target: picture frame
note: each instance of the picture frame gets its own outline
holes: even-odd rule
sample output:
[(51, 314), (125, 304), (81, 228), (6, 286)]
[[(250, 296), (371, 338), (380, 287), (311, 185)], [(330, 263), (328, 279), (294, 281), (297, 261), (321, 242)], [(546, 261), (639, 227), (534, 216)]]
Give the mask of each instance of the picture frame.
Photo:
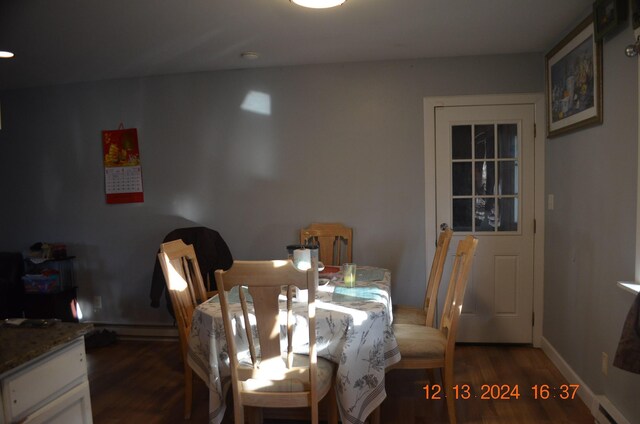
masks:
[(602, 41), (595, 40), (593, 14), (585, 19), (561, 41), (545, 55), (545, 85), (547, 116), (547, 134), (549, 138), (585, 127), (601, 124), (603, 120), (602, 107)]
[(631, 7), (632, 23), (633, 29), (636, 29), (640, 27), (640, 0), (631, 0)]
[[(626, 21), (628, 12), (628, 0), (596, 0), (593, 4), (594, 30), (596, 40), (601, 40), (608, 36), (615, 34), (621, 27), (622, 23)], [(631, 0), (635, 2), (637, 0)]]

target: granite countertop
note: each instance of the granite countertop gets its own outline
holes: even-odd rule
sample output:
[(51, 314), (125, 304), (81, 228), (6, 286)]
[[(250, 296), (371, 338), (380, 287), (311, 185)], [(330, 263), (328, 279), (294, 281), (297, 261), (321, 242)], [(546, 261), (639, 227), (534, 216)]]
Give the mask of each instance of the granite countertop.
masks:
[(93, 324), (58, 322), (48, 327), (35, 328), (10, 327), (6, 325), (0, 326), (0, 375), (60, 346), (77, 338), (86, 334), (93, 329)]

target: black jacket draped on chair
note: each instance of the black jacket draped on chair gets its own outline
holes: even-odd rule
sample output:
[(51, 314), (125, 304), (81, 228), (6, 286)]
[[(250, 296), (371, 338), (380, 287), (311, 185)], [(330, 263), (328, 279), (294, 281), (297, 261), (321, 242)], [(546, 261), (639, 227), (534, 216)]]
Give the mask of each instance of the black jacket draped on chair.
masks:
[[(215, 280), (213, 276), (214, 271), (218, 269), (228, 270), (233, 265), (233, 259), (230, 251), (226, 243), (217, 231), (204, 227), (191, 227), (173, 230), (163, 239), (163, 243), (179, 239), (181, 239), (187, 244), (193, 245), (202, 275), (203, 281), (208, 282), (207, 275), (209, 275), (212, 286), (209, 290), (215, 290)], [(164, 276), (159, 261), (156, 257), (152, 280), (150, 295), (151, 303), (151, 307), (158, 308), (160, 299), (166, 287)], [(165, 295), (168, 310), (171, 315), (174, 316), (173, 310), (169, 296)]]

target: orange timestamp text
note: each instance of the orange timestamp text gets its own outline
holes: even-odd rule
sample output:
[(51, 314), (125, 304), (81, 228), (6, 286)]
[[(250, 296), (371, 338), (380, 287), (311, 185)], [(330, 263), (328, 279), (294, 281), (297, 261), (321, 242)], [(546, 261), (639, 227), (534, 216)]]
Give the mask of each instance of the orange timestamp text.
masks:
[[(475, 390), (468, 384), (458, 384), (452, 386), (451, 394), (455, 399), (508, 400), (520, 399), (521, 395), (521, 390), (518, 384), (482, 384), (479, 391)], [(563, 384), (556, 387), (545, 384), (537, 384), (527, 388), (526, 392), (535, 399), (545, 400), (550, 399), (556, 399), (569, 400), (574, 399), (580, 386), (579, 384)], [(447, 397), (446, 391), (440, 384), (424, 385), (425, 398), (437, 400)]]

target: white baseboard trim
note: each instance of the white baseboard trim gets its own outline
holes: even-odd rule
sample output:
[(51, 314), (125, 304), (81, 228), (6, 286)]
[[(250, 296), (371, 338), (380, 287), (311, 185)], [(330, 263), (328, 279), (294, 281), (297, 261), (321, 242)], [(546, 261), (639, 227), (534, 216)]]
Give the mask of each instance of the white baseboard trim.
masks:
[(91, 322), (97, 330), (105, 329), (116, 333), (118, 339), (123, 340), (143, 340), (166, 341), (176, 341), (179, 339), (178, 330), (176, 326), (150, 325), (141, 325), (119, 324), (95, 322)]
[(541, 348), (554, 365), (558, 368), (561, 373), (567, 380), (571, 384), (579, 384), (578, 395), (589, 408), (593, 416), (593, 407), (597, 408), (599, 403), (596, 396), (592, 391), (580, 378), (566, 362), (557, 351), (549, 342), (545, 337), (542, 337), (541, 344)]
[(608, 424), (614, 422), (617, 424), (631, 424), (614, 405), (610, 402), (606, 396), (597, 396), (600, 403), (600, 408), (599, 406), (597, 413), (593, 415), (596, 417), (596, 423), (601, 424)]
[(612, 422), (605, 418), (600, 408), (601, 405), (610, 416), (614, 418), (617, 424), (631, 424), (605, 396), (595, 394), (575, 372), (550, 343), (546, 338), (542, 337), (541, 344), (541, 348), (554, 365), (555, 365), (570, 384), (580, 384), (578, 395), (588, 407), (596, 423), (607, 424)]

